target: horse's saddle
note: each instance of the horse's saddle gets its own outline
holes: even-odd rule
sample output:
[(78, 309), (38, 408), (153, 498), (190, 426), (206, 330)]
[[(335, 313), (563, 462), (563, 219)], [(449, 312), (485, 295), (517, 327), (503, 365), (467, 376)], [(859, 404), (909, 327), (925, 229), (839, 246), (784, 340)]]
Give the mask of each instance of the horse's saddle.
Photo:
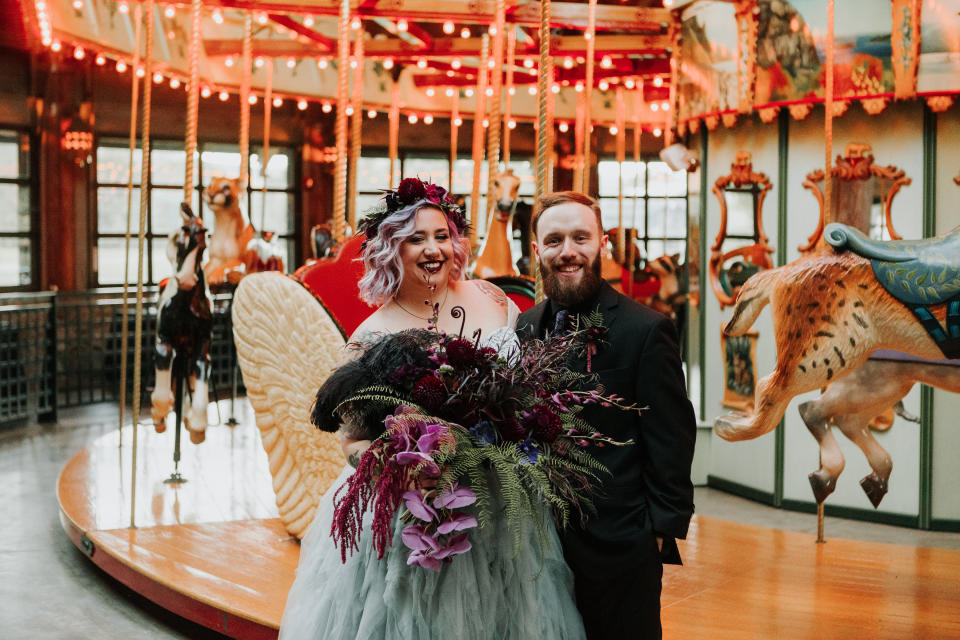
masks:
[(838, 249), (848, 249), (870, 261), (877, 280), (891, 295), (908, 305), (934, 305), (946, 302), (960, 294), (960, 226), (942, 236), (917, 240), (885, 241), (872, 240), (855, 228), (839, 223), (830, 223), (825, 230), (824, 237), (829, 244)]

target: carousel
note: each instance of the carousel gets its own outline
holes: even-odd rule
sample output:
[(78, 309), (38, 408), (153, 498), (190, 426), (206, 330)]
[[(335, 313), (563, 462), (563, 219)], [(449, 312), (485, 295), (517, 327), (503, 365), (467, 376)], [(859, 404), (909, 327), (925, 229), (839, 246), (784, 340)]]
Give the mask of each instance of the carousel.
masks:
[[(599, 198), (607, 239), (601, 273), (617, 290), (674, 319), (681, 337), (689, 394), (699, 420), (693, 481), (779, 508), (810, 513), (816, 536), (696, 515), (680, 548), (686, 567), (665, 566), (662, 599), (664, 634), (679, 638), (960, 637), (960, 552), (833, 538), (829, 534), (831, 516), (960, 533), (960, 502), (952, 458), (960, 448), (954, 417), (960, 407), (960, 215), (953, 204), (960, 193), (960, 0), (886, 0), (865, 4), (824, 0), (722, 0), (607, 2), (405, 0), (401, 2), (230, 0), (20, 0), (20, 10), (32, 50), (50, 68), (80, 69), (91, 86), (107, 76), (124, 94), (112, 102), (83, 101), (70, 116), (51, 114), (51, 100), (33, 99), (35, 117), (83, 172), (106, 172), (95, 146), (110, 136), (121, 171), (110, 180), (123, 227), (116, 231), (118, 286), (112, 329), (118, 428), (77, 453), (61, 472), (56, 490), (63, 530), (99, 569), (173, 613), (235, 638), (276, 638), (304, 535), (321, 498), (345, 466), (339, 439), (310, 424), (315, 391), (340, 361), (345, 342), (373, 309), (358, 297), (365, 208), (406, 177), (428, 178), (460, 197), (469, 221), (469, 277), (490, 280), (524, 311), (544, 297), (529, 226), (537, 196), (570, 189)], [(238, 153), (221, 173), (208, 172), (205, 127)], [(152, 167), (154, 146), (175, 158), (176, 177)], [(443, 162), (409, 161), (408, 148), (426, 148)], [(272, 172), (280, 160), (291, 164), (285, 193)], [(162, 181), (172, 195), (164, 208), (150, 190)], [(210, 362), (227, 347), (226, 369)]]

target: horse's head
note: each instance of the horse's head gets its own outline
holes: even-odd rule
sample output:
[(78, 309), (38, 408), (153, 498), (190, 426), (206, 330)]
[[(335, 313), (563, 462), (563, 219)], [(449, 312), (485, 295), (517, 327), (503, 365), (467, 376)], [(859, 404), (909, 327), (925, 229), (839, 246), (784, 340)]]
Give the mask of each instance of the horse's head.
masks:
[(214, 176), (207, 187), (202, 191), (202, 198), (204, 202), (208, 207), (215, 212), (221, 209), (234, 209), (239, 207), (240, 196), (242, 191), (239, 180), (218, 176)]
[(176, 237), (177, 257), (177, 268), (179, 269), (190, 252), (197, 248), (195, 263), (196, 270), (202, 273), (201, 263), (206, 246), (206, 231), (201, 218), (193, 213), (191, 207), (186, 203), (181, 203), (181, 215), (183, 219), (183, 224)]
[(497, 176), (494, 182), (494, 193), (496, 197), (497, 208), (501, 215), (507, 217), (512, 213), (515, 208), (518, 197), (518, 192), (521, 182), (520, 178), (514, 175), (513, 170), (508, 168)]

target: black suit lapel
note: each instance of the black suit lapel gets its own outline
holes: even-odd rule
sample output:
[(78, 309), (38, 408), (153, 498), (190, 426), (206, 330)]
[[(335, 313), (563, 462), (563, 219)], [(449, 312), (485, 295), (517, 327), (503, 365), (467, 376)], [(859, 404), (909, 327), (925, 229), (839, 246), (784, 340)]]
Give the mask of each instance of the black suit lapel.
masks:
[(549, 300), (545, 300), (520, 315), (518, 320), (517, 333), (522, 336), (530, 336), (542, 338), (547, 327), (547, 316), (549, 316)]

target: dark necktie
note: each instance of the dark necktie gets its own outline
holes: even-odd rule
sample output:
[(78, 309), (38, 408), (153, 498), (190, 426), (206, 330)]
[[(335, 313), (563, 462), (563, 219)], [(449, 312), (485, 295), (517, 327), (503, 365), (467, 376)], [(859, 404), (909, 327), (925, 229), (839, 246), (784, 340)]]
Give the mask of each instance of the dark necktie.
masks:
[(567, 331), (567, 320), (569, 315), (566, 309), (561, 309), (556, 315), (554, 320), (553, 335), (559, 335)]

